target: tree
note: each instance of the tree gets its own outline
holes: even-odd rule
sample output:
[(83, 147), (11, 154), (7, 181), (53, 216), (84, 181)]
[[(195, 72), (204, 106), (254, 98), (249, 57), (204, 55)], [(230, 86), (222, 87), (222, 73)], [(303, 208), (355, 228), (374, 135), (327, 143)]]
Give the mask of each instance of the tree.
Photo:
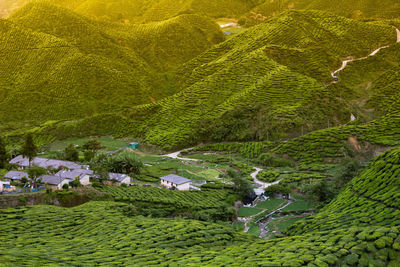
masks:
[(21, 155), (22, 153), (23, 157), (27, 157), (29, 160), (29, 166), (31, 166), (31, 162), (33, 159), (37, 154), (37, 146), (34, 144), (33, 137), (31, 134), (27, 134), (25, 142), (22, 148)]
[(362, 167), (359, 161), (355, 159), (344, 159), (336, 170), (334, 176), (334, 180), (335, 184), (339, 189), (343, 187), (352, 179), (358, 175)]
[(40, 167), (36, 167), (36, 166), (28, 169), (27, 171), (29, 178), (30, 183), (36, 188), (38, 183), (40, 183), (41, 178), (40, 178), (41, 176), (46, 174), (47, 173), (45, 169)]
[(134, 153), (128, 152), (123, 152), (112, 156), (107, 154), (101, 153), (94, 158), (91, 163), (91, 167), (93, 170), (97, 170), (111, 172), (129, 174), (133, 173), (136, 174), (140, 174), (140, 171), (143, 166), (143, 164), (137, 157)]
[(84, 153), (84, 157), (87, 162), (91, 161), (99, 150), (103, 148), (100, 142), (96, 140), (89, 140), (91, 141), (87, 141), (82, 147), (82, 149)]
[(306, 194), (308, 199), (319, 202), (326, 203), (330, 201), (334, 197), (334, 193), (330, 184), (329, 185), (325, 179), (320, 179), (322, 180), (314, 180), (309, 183), (310, 184), (304, 185), (303, 184), (301, 191)]
[(75, 147), (73, 144), (71, 144), (65, 148), (64, 151), (64, 158), (65, 160), (74, 161), (78, 161), (79, 159), (79, 152)]
[(256, 196), (254, 191), (249, 181), (241, 176), (241, 174), (228, 170), (228, 175), (231, 177), (234, 184), (234, 188), (236, 193), (241, 196), (242, 199), (245, 204), (251, 203), (255, 198)]
[(6, 168), (5, 167), (7, 163), (8, 157), (9, 159), (9, 154), (7, 152), (5, 143), (2, 137), (0, 137), (0, 169)]
[(82, 186), (80, 182), (79, 178), (74, 179), (76, 180), (70, 182), (69, 185), (73, 188), (81, 187)]
[(265, 189), (265, 194), (266, 192), (268, 196), (273, 196), (276, 194), (281, 194), (283, 197), (288, 199), (290, 194), (290, 190), (288, 187), (277, 184), (276, 185), (272, 185)]
[(82, 147), (83, 150), (87, 151), (87, 150), (91, 151), (96, 152), (103, 148), (103, 147), (99, 141), (95, 140), (89, 140), (91, 141), (87, 141)]

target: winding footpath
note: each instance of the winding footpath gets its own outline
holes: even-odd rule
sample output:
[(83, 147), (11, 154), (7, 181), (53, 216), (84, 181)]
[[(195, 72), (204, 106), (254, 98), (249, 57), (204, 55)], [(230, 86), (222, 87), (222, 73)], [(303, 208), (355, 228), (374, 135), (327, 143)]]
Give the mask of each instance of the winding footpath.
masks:
[(173, 159), (177, 159), (185, 161), (199, 161), (198, 159), (194, 159), (182, 157), (179, 157), (179, 155), (182, 151), (187, 150), (191, 150), (194, 148), (190, 148), (186, 149), (175, 152), (169, 154), (161, 155), (164, 157), (168, 157)]
[[(331, 75), (333, 78), (337, 78), (337, 74), (343, 70), (347, 67), (348, 63), (356, 61), (358, 61), (366, 59), (372, 56), (374, 56), (381, 50), (389, 47), (391, 45), (387, 45), (377, 49), (367, 56), (365, 57), (354, 59), (352, 59), (344, 60), (341, 67), (339, 69), (332, 72)], [(399, 43), (400, 41), (400, 30), (398, 29), (396, 29), (397, 37), (397, 43)]]
[(259, 185), (259, 187), (253, 191), (259, 196), (263, 194), (265, 189), (271, 186), (279, 183), (281, 181), (272, 182), (274, 183), (266, 183), (259, 180), (257, 178), (258, 173), (262, 171), (263, 169), (258, 168), (254, 167), (255, 171), (249, 175), (253, 178), (255, 183)]

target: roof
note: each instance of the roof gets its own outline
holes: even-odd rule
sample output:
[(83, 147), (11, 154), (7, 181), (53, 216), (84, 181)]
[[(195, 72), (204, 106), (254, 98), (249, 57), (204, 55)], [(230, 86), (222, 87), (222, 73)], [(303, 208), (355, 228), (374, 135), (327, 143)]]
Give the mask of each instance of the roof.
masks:
[(166, 176), (159, 178), (170, 182), (171, 182), (178, 185), (190, 182), (192, 182), (191, 180), (177, 175), (171, 174)]
[(29, 159), (27, 158), (25, 158), (21, 155), (18, 156), (14, 158), (10, 161), (8, 162), (11, 164), (16, 164), (20, 166), (27, 167), (29, 166)]
[(28, 173), (19, 171), (12, 171), (8, 172), (5, 176), (4, 174), (4, 178), (15, 180), (19, 180), (24, 177), (28, 178)]
[(114, 180), (114, 179), (118, 181), (119, 182), (121, 182), (128, 177), (130, 178), (129, 176), (125, 174), (115, 173), (109, 173), (109, 176), (110, 180)]
[[(44, 168), (49, 168), (49, 167), (57, 169), (61, 167), (66, 167), (70, 169), (81, 169), (87, 166), (83, 166), (70, 161), (52, 159), (36, 157), (32, 160), (32, 165), (37, 166)], [(21, 155), (19, 155), (11, 160), (9, 163), (12, 164), (16, 164), (23, 167), (29, 167), (29, 159), (25, 158)]]
[(72, 171), (66, 170), (62, 170), (56, 173), (55, 175), (66, 179), (74, 180), (78, 177), (81, 178), (86, 175), (92, 175), (94, 171), (81, 169), (77, 169), (75, 170), (70, 170)]
[(42, 178), (41, 179), (42, 183), (46, 183), (52, 185), (57, 185), (57, 186), (65, 180), (66, 179), (59, 176), (53, 175), (44, 175), (40, 177)]

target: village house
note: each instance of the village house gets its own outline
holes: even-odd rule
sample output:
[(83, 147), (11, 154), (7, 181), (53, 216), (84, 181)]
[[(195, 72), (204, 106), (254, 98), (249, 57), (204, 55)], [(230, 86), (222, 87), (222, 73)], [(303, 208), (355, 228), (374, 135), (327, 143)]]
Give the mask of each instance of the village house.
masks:
[(115, 180), (119, 185), (124, 184), (130, 185), (131, 181), (131, 177), (125, 174), (115, 173), (109, 173), (109, 180), (111, 181)]
[(4, 176), (5, 179), (8, 179), (14, 181), (19, 181), (24, 177), (28, 179), (28, 173), (20, 171), (11, 171), (9, 172), (5, 175)]
[(160, 178), (161, 182), (161, 185), (167, 188), (181, 190), (181, 191), (185, 191), (190, 190), (190, 185), (192, 181), (191, 180), (177, 175), (171, 174)]
[[(35, 157), (31, 162), (31, 166), (36, 166), (41, 167), (46, 169), (50, 168), (55, 169), (60, 169), (65, 167), (65, 168), (73, 170), (78, 169), (88, 169), (88, 165), (81, 165), (70, 161), (60, 160), (51, 159)], [(9, 161), (10, 164), (14, 164), (18, 166), (22, 169), (28, 168), (30, 166), (29, 163), (29, 159), (20, 155), (10, 160), (12, 161)]]
[(80, 183), (85, 186), (91, 184), (90, 182), (90, 178), (93, 174), (93, 171), (89, 170), (81, 169), (77, 169), (75, 170), (70, 170), (72, 171), (66, 170), (62, 170), (55, 174), (56, 176), (60, 176), (62, 178), (70, 180), (70, 182), (76, 180), (74, 179), (79, 179)]
[(70, 180), (68, 179), (63, 178), (59, 176), (53, 175), (44, 175), (40, 177), (41, 181), (41, 183), (46, 184), (48, 189), (49, 188), (55, 190), (61, 190), (64, 184), (69, 184)]

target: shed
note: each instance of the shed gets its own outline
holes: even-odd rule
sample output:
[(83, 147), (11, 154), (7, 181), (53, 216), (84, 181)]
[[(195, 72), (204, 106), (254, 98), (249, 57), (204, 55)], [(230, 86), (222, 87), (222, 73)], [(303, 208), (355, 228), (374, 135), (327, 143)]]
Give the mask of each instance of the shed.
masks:
[(192, 181), (192, 180), (176, 175), (172, 174), (166, 176), (160, 177), (162, 187), (163, 186), (169, 188), (175, 188), (178, 190), (186, 191), (190, 189), (190, 185)]
[(135, 149), (139, 149), (139, 143), (137, 142), (131, 142), (133, 143), (128, 143), (127, 146), (127, 148), (133, 149), (137, 150)]

